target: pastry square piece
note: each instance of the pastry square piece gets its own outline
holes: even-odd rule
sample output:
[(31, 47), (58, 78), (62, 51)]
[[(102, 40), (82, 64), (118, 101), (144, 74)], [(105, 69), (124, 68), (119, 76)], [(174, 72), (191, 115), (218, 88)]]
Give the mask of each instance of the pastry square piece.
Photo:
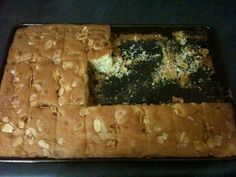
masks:
[(5, 67), (5, 71), (1, 85), (1, 92), (0, 90), (1, 95), (6, 95), (8, 96), (13, 108), (19, 110), (21, 106), (26, 107), (29, 105), (29, 99), (31, 90), (32, 70), (32, 65), (30, 64), (23, 63), (19, 63), (16, 65), (9, 64)]
[(28, 157), (44, 157), (42, 156), (51, 157), (55, 157), (56, 141), (56, 120), (57, 122), (56, 113), (57, 113), (55, 107), (45, 108), (42, 109), (40, 108), (31, 107), (29, 110), (28, 118), (26, 126), (25, 135), (24, 137), (25, 141), (24, 146), (24, 150), (27, 154)]
[(85, 117), (82, 115), (80, 113), (81, 108), (76, 106), (63, 106), (58, 108), (57, 125), (57, 129), (56, 134), (57, 140), (56, 151), (57, 157), (62, 158), (81, 158), (85, 157), (86, 150), (86, 146)]
[(235, 117), (233, 110), (232, 105), (228, 103), (202, 103), (202, 117), (205, 123), (208, 135), (207, 143), (208, 147), (210, 150), (210, 155), (222, 157), (220, 156), (229, 156), (236, 155), (236, 145), (235, 128), (234, 115)]
[(95, 107), (90, 107), (87, 109), (86, 122), (86, 127), (87, 145), (86, 156), (89, 157), (97, 158), (104, 157), (115, 157), (117, 156), (116, 149), (117, 141), (117, 137), (114, 117), (114, 107), (112, 106), (93, 106)]
[(201, 104), (193, 104), (178, 103), (171, 105), (172, 109), (173, 124), (174, 126), (177, 145), (177, 151), (176, 156), (184, 157), (199, 156), (207, 156), (209, 152), (208, 153), (208, 149), (206, 145), (206, 140), (207, 134), (205, 126), (203, 121), (201, 118), (202, 112), (202, 108)]
[(42, 33), (41, 34), (38, 47), (38, 50), (40, 57), (39, 61), (42, 62), (58, 61), (61, 58), (64, 46), (64, 45), (65, 25), (45, 25), (41, 26)]
[(71, 60), (76, 61), (87, 60), (87, 55), (88, 37), (88, 31), (87, 26), (81, 25), (66, 25), (65, 28), (65, 37), (63, 54), (62, 58), (63, 62), (65, 60)]
[(87, 81), (88, 83), (87, 68), (87, 62), (85, 61), (62, 61), (61, 66), (61, 68), (59, 74), (60, 76), (59, 81), (59, 85), (60, 87), (58, 91), (58, 97), (59, 95), (58, 102), (59, 106), (66, 105), (86, 105), (87, 101), (88, 94)]
[(41, 33), (41, 28), (39, 27), (33, 26), (35, 27), (24, 27), (17, 29), (17, 30), (15, 34), (14, 40), (11, 46), (8, 57), (8, 63), (12, 63), (16, 64), (17, 63), (24, 62), (28, 63), (34, 61), (38, 56), (38, 51), (39, 37)]
[(142, 108), (144, 112), (144, 119), (143, 119), (146, 124), (147, 140), (147, 151), (146, 155), (149, 156), (174, 156), (176, 153), (176, 142), (174, 125), (172, 119), (172, 108), (166, 105), (142, 105)]
[(110, 26), (106, 25), (88, 25), (88, 59), (91, 60), (96, 60), (101, 58), (102, 57), (106, 57), (107, 55), (111, 55), (111, 46), (110, 39), (111, 35)]
[(56, 105), (58, 102), (58, 94), (59, 84), (58, 82), (60, 77), (59, 72), (59, 66), (56, 65), (52, 63), (38, 63), (34, 65), (33, 79), (32, 88), (30, 98), (30, 106), (45, 106)]
[[(26, 113), (18, 113), (11, 107), (11, 103), (9, 102), (8, 97), (2, 96), (0, 100), (0, 108), (1, 106), (0, 115), (0, 156), (3, 157), (24, 157), (26, 154), (24, 150), (23, 149), (23, 140), (25, 127), (24, 124), (26, 117)], [(23, 108), (21, 109), (27, 110), (27, 108)]]
[(116, 124), (117, 129), (117, 141), (118, 139), (117, 148), (117, 156), (120, 157), (140, 157), (144, 156), (147, 151), (147, 137), (145, 129), (145, 123), (144, 125), (145, 120), (142, 120), (141, 106), (121, 105), (115, 105), (114, 108), (115, 109), (114, 116)]

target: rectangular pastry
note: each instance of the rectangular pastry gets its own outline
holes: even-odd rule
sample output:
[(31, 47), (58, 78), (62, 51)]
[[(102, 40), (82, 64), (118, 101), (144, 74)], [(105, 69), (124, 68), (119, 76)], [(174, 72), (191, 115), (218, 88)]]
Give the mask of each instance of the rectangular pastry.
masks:
[(71, 60), (73, 61), (62, 61), (61, 65), (60, 70), (58, 70), (59, 75), (59, 79), (58, 81), (59, 85), (58, 96), (58, 102), (59, 106), (66, 105), (86, 105), (87, 103), (88, 92), (87, 85), (88, 80), (87, 71), (87, 62), (85, 61), (76, 61)]
[(207, 140), (206, 143), (209, 149), (210, 153), (210, 155), (215, 156), (221, 157), (226, 156), (232, 156), (236, 154), (235, 152), (236, 148), (235, 129), (235, 123), (233, 109), (232, 105), (228, 103), (202, 103), (202, 113), (201, 117), (204, 121), (206, 129), (207, 136)]
[(16, 63), (25, 62), (27, 63), (35, 61), (39, 57), (38, 50), (39, 41), (41, 33), (41, 28), (38, 26), (33, 26), (31, 27), (25, 27), (18, 29), (17, 30), (15, 34), (14, 39), (9, 52), (7, 63), (16, 64)]
[(146, 119), (143, 119), (141, 110), (141, 106), (121, 105), (117, 105), (115, 106), (114, 107), (114, 116), (116, 124), (117, 129), (117, 156), (120, 157), (143, 157), (146, 155), (147, 149), (147, 136), (145, 128)]
[(87, 142), (86, 157), (94, 158), (95, 157), (99, 158), (104, 157), (117, 157), (117, 150), (116, 146), (117, 142), (116, 125), (113, 115), (114, 115), (114, 110), (113, 106), (93, 106), (95, 107), (91, 107), (87, 108), (86, 123), (86, 132)]
[(62, 59), (63, 61), (65, 60), (76, 61), (87, 60), (88, 56), (87, 52), (88, 44), (88, 30), (87, 26), (83, 25), (66, 25), (65, 28), (65, 33), (64, 46)]
[[(25, 122), (27, 113), (20, 113), (15, 111), (12, 107), (10, 102), (9, 101), (8, 97), (1, 96), (0, 103), (0, 148), (0, 157), (25, 157), (26, 153), (23, 148), (24, 140)], [(27, 107), (23, 107), (21, 108), (27, 111)]]
[(111, 68), (113, 64), (112, 53), (112, 49), (110, 39), (111, 37), (110, 26), (106, 25), (89, 25), (88, 28), (88, 56), (89, 64), (90, 62), (92, 68), (99, 72), (104, 73), (108, 73)]
[(43, 108), (30, 107), (29, 112), (27, 116), (27, 122), (25, 126), (24, 141), (24, 150), (27, 154), (27, 157), (55, 157), (56, 155), (56, 121), (57, 123), (56, 111), (54, 107), (47, 108)]
[(202, 105), (200, 104), (191, 104), (181, 103), (177, 103), (172, 105), (171, 104), (172, 111), (171, 111), (175, 133), (176, 140), (177, 144), (177, 151), (176, 155), (181, 157), (202, 156), (206, 156), (209, 154), (209, 150), (206, 146), (207, 136), (205, 125), (203, 120), (202, 119)]
[(23, 63), (19, 63), (15, 65), (11, 64), (8, 64), (5, 68), (5, 70), (4, 75), (2, 80), (0, 94), (6, 96), (7, 96), (11, 103), (12, 107), (13, 108), (20, 112), (25, 110), (20, 109), (20, 106), (27, 107), (29, 106), (29, 99), (31, 90), (31, 86), (33, 71), (32, 65), (30, 64)]
[(147, 156), (172, 156), (172, 154), (177, 154), (177, 148), (176, 150), (177, 144), (175, 135), (175, 125), (172, 119), (172, 108), (166, 105), (143, 105), (142, 107), (144, 114), (144, 119), (146, 124), (147, 140)]
[(108, 25), (89, 25), (87, 26), (88, 32), (88, 59), (94, 61), (97, 59), (99, 59), (104, 56), (110, 54), (111, 54), (111, 45), (110, 41), (111, 35), (110, 26)]
[(32, 85), (32, 89), (30, 93), (30, 99), (29, 97), (31, 107), (40, 106), (42, 106), (57, 105), (58, 103), (59, 78), (60, 78), (59, 71), (60, 67), (52, 63), (38, 63), (34, 65), (33, 78)]
[(77, 106), (62, 106), (58, 108), (56, 134), (56, 138), (57, 142), (56, 147), (56, 154), (58, 158), (82, 158), (86, 157), (86, 128), (85, 119), (84, 115), (79, 112), (83, 109)]
[(41, 33), (38, 45), (38, 51), (40, 58), (37, 60), (40, 62), (54, 62), (62, 57), (62, 53), (64, 49), (64, 43), (65, 29), (65, 25), (42, 25), (41, 27), (40, 25), (41, 31)]

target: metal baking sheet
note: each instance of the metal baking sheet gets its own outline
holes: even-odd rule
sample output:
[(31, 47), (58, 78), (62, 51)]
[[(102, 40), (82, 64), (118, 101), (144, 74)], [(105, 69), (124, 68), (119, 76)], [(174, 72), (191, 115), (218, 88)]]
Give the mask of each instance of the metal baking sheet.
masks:
[[(203, 32), (207, 34), (208, 42), (208, 48), (211, 52), (216, 73), (217, 78), (223, 85), (225, 90), (229, 90), (229, 83), (225, 73), (224, 66), (217, 49), (217, 43), (214, 36), (215, 36), (214, 32), (211, 27), (204, 25), (111, 25), (111, 32), (116, 34), (139, 33), (145, 34), (152, 33), (158, 33), (166, 35), (173, 31), (181, 31), (179, 30), (194, 32), (192, 33), (196, 34), (200, 32)], [(4, 157), (0, 157), (0, 163), (4, 162), (17, 163), (53, 163), (70, 162), (97, 161), (95, 162), (104, 161), (163, 161), (227, 161), (236, 160), (236, 156), (232, 157), (217, 158), (213, 157), (164, 157), (142, 158), (87, 158), (82, 159), (78, 158), (70, 159), (65, 159), (43, 158), (32, 158)], [(44, 25), (42, 24), (21, 24), (14, 26), (11, 32), (10, 38), (8, 40), (4, 50), (3, 58), (0, 59), (0, 82), (3, 76), (4, 70), (7, 60), (8, 52), (13, 41), (14, 35), (17, 29), (29, 26), (36, 25)], [(232, 102), (234, 109), (236, 104), (234, 100)]]

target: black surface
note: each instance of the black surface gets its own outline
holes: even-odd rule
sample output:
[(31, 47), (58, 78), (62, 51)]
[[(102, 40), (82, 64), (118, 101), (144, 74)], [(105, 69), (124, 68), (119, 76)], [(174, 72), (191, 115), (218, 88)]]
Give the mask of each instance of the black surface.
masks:
[[(210, 53), (216, 53), (216, 49), (212, 46), (212, 39), (214, 39), (211, 28), (206, 26), (184, 25), (186, 26), (176, 25), (166, 25), (162, 26), (146, 25), (147, 26), (137, 25), (123, 26), (112, 26), (111, 31), (114, 42), (120, 34), (132, 34), (136, 33), (147, 34), (160, 34), (163, 36), (167, 37), (167, 40), (161, 41), (156, 40), (142, 41), (130, 41), (122, 42), (117, 46), (119, 49), (124, 61), (132, 61), (132, 64), (126, 65), (127, 69), (129, 70), (129, 74), (120, 77), (103, 74), (98, 72), (91, 67), (90, 72), (90, 96), (93, 100), (93, 105), (102, 104), (102, 105), (127, 104), (140, 104), (144, 103), (149, 104), (171, 103), (173, 96), (183, 98), (184, 102), (204, 102), (227, 101), (228, 97), (228, 88), (227, 84), (221, 82), (223, 74), (217, 70), (222, 68), (215, 65), (215, 70), (216, 74), (206, 65), (195, 71), (187, 69), (191, 73), (189, 77), (190, 80), (183, 89), (180, 85), (180, 79), (172, 80), (161, 79), (158, 83), (154, 81), (153, 77), (160, 68), (163, 63), (163, 47), (169, 48), (172, 52), (180, 54), (185, 47), (189, 47), (196, 51), (200, 48), (206, 48), (210, 50)], [(180, 30), (185, 32), (189, 37), (187, 40), (185, 45), (180, 45), (174, 38), (172, 34), (175, 31), (180, 31)], [(197, 60), (196, 56), (186, 58), (186, 62), (190, 65), (192, 61)], [(144, 51), (146, 56), (144, 60), (138, 60)], [(213, 61), (214, 65), (221, 58), (217, 57), (214, 57)], [(200, 40), (195, 38), (196, 34), (205, 38)], [(179, 67), (180, 72), (187, 70)], [(93, 81), (93, 78), (100, 78), (100, 79)], [(156, 54), (160, 54), (157, 58)]]
[[(215, 43), (219, 46), (217, 55), (222, 56), (223, 61), (221, 65), (227, 68), (226, 74), (229, 78), (231, 89), (236, 97), (236, 84), (236, 38), (235, 31), (236, 25), (235, 21), (236, 17), (236, 1), (212, 1), (196, 1), (192, 0), (180, 1), (113, 1), (109, 0), (105, 1), (69, 1), (65, 0), (57, 1), (48, 1), (42, 0), (36, 1), (18, 0), (0, 0), (0, 52), (1, 64), (3, 61), (3, 56), (8, 37), (10, 36), (10, 31), (14, 25), (21, 23), (98, 23), (121, 24), (202, 24), (209, 25), (215, 29), (217, 37)], [(0, 164), (0, 176), (61, 176), (59, 177), (88, 176), (92, 177), (97, 176), (155, 176), (207, 176), (211, 177), (226, 176), (236, 176), (236, 160), (220, 161), (186, 161), (171, 161), (149, 162), (88, 162), (48, 164), (9, 164), (11, 163)]]

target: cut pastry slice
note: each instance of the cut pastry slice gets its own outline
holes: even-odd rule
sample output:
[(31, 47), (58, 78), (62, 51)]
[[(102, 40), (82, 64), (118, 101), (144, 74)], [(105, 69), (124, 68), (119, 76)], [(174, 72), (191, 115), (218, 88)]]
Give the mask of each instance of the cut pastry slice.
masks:
[(13, 108), (19, 111), (19, 107), (24, 106), (22, 107), (27, 107), (29, 104), (29, 100), (31, 89), (32, 73), (33, 73), (31, 64), (22, 63), (18, 63), (17, 65), (8, 64), (5, 68), (5, 71), (1, 85), (1, 92), (0, 90), (1, 95), (5, 96), (7, 95), (8, 96)]
[(146, 155), (149, 156), (159, 157), (162, 156), (175, 156), (177, 151), (176, 148), (175, 128), (172, 119), (172, 113), (173, 111), (169, 106), (165, 105), (142, 105), (142, 108), (144, 112), (144, 119), (146, 123), (147, 141), (147, 146), (148, 146)]
[(115, 157), (117, 156), (116, 149), (117, 151), (116, 145), (117, 147), (117, 137), (114, 117), (114, 110), (113, 106), (95, 106), (93, 107), (89, 107), (87, 110), (86, 123), (87, 145), (86, 156), (89, 157), (103, 158), (108, 157)]
[(57, 122), (56, 133), (56, 142), (57, 140), (56, 149), (56, 153), (58, 158), (82, 158), (86, 157), (86, 135), (85, 118), (83, 114), (81, 114), (81, 111), (83, 109), (77, 106), (63, 106), (58, 108)]
[(24, 150), (27, 154), (28, 157), (55, 157), (56, 155), (55, 151), (56, 145), (56, 120), (57, 122), (56, 116), (57, 110), (54, 108), (56, 107), (44, 108), (43, 109), (39, 108), (31, 107), (29, 110), (24, 137)]
[(117, 156), (120, 157), (143, 157), (147, 152), (147, 133), (145, 129), (145, 127), (146, 119), (142, 119), (142, 117), (141, 106), (123, 105), (117, 105), (113, 107), (115, 108), (114, 117), (116, 122), (117, 132), (117, 141), (118, 139), (117, 148)]

